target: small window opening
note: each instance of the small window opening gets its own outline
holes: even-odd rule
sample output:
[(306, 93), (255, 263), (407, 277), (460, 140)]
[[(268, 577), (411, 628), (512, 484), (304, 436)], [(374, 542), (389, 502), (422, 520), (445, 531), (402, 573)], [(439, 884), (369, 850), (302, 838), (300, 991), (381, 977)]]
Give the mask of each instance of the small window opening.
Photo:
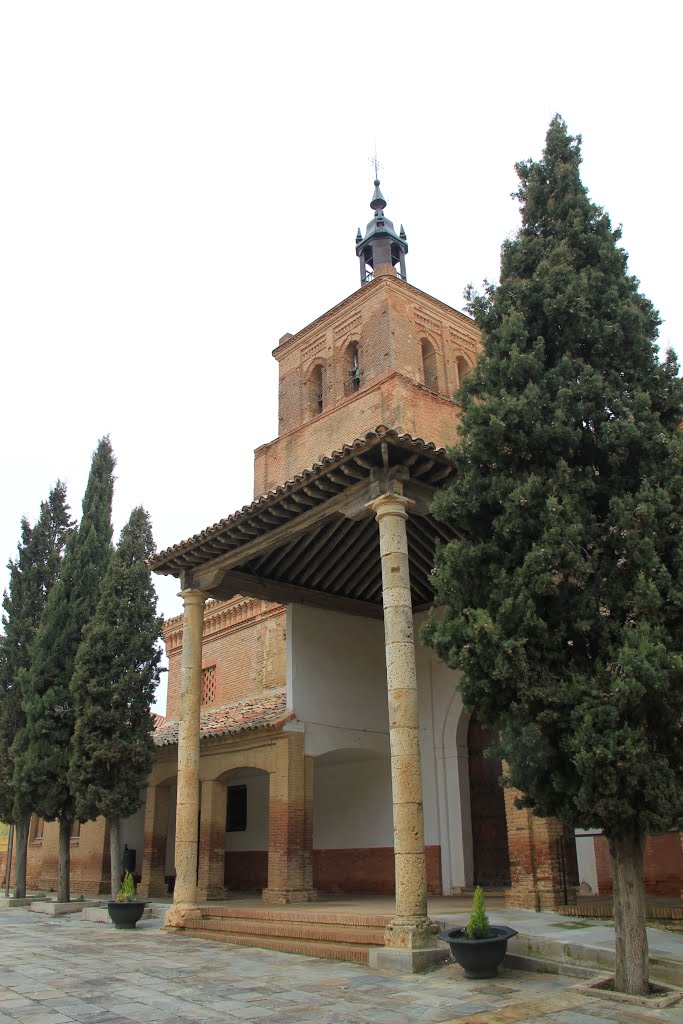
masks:
[(42, 841), (44, 834), (44, 825), (45, 823), (43, 819), (39, 817), (34, 818), (33, 833), (32, 837), (33, 841)]
[(431, 391), (438, 392), (439, 386), (437, 367), (437, 356), (435, 348), (428, 339), (423, 339), (421, 343), (422, 351), (423, 372), (424, 382), (425, 386)]
[(227, 832), (246, 831), (247, 825), (247, 785), (237, 785), (235, 786), (229, 786), (227, 790), (227, 827)]
[(76, 819), (72, 821), (70, 831), (70, 839), (75, 840), (79, 839), (80, 833), (81, 823)]

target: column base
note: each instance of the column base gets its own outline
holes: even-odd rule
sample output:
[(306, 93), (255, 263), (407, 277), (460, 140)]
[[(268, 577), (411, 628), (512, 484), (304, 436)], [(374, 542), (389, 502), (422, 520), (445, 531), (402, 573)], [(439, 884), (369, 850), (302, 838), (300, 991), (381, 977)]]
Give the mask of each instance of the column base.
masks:
[(440, 928), (426, 916), (404, 917), (396, 915), (385, 929), (385, 947), (402, 950), (424, 950), (436, 947), (436, 937)]
[(267, 904), (276, 905), (283, 905), (295, 903), (303, 903), (318, 901), (318, 892), (315, 890), (278, 890), (270, 888), (265, 888), (262, 893), (262, 902)]
[(196, 905), (186, 904), (178, 904), (171, 907), (166, 913), (164, 920), (164, 926), (167, 928), (184, 928), (191, 927), (201, 920), (201, 913), (199, 909)]
[(386, 970), (398, 973), (417, 974), (436, 965), (447, 962), (449, 958), (449, 953), (445, 945), (438, 947), (434, 945), (430, 948), (416, 949), (377, 947), (368, 950), (368, 963), (371, 969), (378, 970)]

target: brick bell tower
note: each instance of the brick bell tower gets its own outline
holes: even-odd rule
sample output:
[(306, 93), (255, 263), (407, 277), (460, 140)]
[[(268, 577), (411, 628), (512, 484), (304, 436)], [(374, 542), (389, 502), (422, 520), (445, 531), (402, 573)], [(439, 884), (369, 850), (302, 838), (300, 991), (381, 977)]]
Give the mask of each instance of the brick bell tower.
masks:
[(478, 330), (470, 318), (406, 282), (407, 237), (402, 224), (398, 233), (384, 212), (387, 204), (376, 177), (370, 207), (373, 213), (363, 237), (359, 228), (355, 239), (360, 266), (361, 288), (295, 334), (284, 334), (273, 354), (279, 365), (279, 437), (255, 451), (254, 494), (260, 495), (289, 480), (313, 464), (381, 424), (443, 446), (452, 442), (454, 430), (453, 392), (473, 366), (481, 345)]

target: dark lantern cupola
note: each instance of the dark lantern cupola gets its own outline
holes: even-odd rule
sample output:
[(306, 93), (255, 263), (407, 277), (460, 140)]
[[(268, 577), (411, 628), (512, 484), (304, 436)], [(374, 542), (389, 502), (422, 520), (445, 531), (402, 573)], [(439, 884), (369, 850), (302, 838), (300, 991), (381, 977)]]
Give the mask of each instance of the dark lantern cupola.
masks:
[(380, 181), (376, 178), (374, 182), (375, 189), (370, 205), (374, 213), (372, 220), (368, 223), (365, 236), (361, 236), (360, 227), (356, 237), (356, 250), (360, 263), (361, 286), (372, 280), (378, 267), (385, 265), (398, 268), (398, 276), (406, 281), (405, 255), (408, 251), (406, 234), (402, 224), (397, 235), (392, 221), (385, 217), (384, 210), (387, 204), (380, 190)]

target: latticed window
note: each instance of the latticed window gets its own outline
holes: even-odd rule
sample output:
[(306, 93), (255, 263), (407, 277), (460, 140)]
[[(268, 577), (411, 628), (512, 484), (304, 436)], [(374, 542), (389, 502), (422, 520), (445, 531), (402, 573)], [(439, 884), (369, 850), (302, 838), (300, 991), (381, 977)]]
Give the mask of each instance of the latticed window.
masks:
[(215, 703), (216, 699), (216, 664), (202, 669), (201, 684), (201, 704), (204, 705)]

